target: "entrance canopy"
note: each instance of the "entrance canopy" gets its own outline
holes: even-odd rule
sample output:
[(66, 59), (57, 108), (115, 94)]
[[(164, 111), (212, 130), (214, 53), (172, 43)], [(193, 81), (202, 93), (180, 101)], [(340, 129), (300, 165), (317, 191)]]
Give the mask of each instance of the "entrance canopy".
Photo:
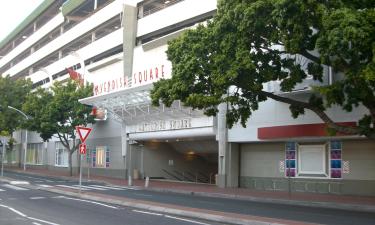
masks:
[(169, 108), (162, 104), (158, 107), (152, 106), (150, 95), (150, 91), (153, 85), (149, 83), (149, 85), (140, 86), (121, 90), (107, 94), (98, 96), (94, 96), (79, 100), (82, 104), (91, 105), (100, 108), (107, 109), (116, 119), (129, 125), (133, 125), (141, 122), (148, 121), (175, 119), (186, 117), (202, 117), (204, 112), (185, 107), (184, 107), (180, 101), (175, 101)]

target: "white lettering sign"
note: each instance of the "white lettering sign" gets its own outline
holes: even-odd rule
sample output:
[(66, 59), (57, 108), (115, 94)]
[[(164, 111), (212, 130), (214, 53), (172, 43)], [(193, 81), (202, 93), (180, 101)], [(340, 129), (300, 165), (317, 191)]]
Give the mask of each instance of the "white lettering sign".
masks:
[(185, 129), (190, 128), (192, 127), (190, 118), (185, 119), (172, 120), (164, 121), (161, 120), (159, 121), (146, 122), (139, 125), (138, 124), (137, 131), (138, 132), (148, 132), (155, 131), (168, 130)]

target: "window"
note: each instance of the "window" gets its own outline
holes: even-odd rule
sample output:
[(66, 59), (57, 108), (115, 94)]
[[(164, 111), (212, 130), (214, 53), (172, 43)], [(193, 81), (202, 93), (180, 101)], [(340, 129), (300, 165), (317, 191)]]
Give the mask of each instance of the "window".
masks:
[(93, 158), (92, 163), (93, 161), (93, 167), (105, 168), (109, 167), (109, 148), (108, 150), (107, 146), (97, 146), (96, 149), (93, 150)]
[(63, 146), (61, 142), (56, 142), (55, 166), (66, 167), (68, 167), (68, 150), (66, 150), (64, 146)]
[(10, 163), (8, 164), (13, 164), (17, 163), (17, 153), (16, 155), (17, 151), (14, 149), (10, 150), (7, 150), (6, 152), (6, 156), (4, 156), (4, 162), (5, 164)]
[(33, 143), (27, 145), (26, 162), (27, 164), (36, 165), (42, 165), (43, 163), (43, 143)]
[(299, 176), (308, 175), (326, 175), (326, 150), (325, 145), (299, 145), (298, 150), (298, 174)]

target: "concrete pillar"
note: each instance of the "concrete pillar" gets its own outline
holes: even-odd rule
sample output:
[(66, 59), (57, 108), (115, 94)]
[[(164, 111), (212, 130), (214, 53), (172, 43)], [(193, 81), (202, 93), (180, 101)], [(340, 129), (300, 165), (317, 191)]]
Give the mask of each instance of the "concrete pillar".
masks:
[(128, 139), (126, 130), (126, 126), (125, 122), (122, 122), (121, 125), (121, 139), (122, 155), (124, 159), (124, 163), (125, 177), (127, 178), (128, 165), (127, 160), (128, 146)]
[(217, 116), (217, 139), (219, 148), (218, 169), (217, 185), (222, 188), (227, 187), (238, 187), (239, 167), (239, 145), (235, 143), (228, 143), (228, 131), (226, 123), (226, 119), (227, 105), (223, 103), (219, 105), (219, 112)]
[(226, 156), (228, 147), (227, 136), (226, 115), (227, 110), (227, 106), (224, 102), (218, 106), (219, 110), (218, 114), (217, 115), (217, 134), (216, 138), (218, 142), (219, 153), (218, 160), (218, 168), (217, 185), (220, 187), (226, 187), (227, 172), (226, 174), (227, 169)]
[(132, 79), (133, 55), (133, 53), (135, 45), (137, 28), (137, 7), (135, 6), (128, 5), (124, 5), (122, 21), (123, 27), (123, 64), (124, 76), (128, 78), (129, 81), (133, 80)]
[(239, 185), (239, 144), (235, 143), (230, 143), (228, 149), (226, 156), (227, 160), (227, 183), (226, 187), (238, 187)]

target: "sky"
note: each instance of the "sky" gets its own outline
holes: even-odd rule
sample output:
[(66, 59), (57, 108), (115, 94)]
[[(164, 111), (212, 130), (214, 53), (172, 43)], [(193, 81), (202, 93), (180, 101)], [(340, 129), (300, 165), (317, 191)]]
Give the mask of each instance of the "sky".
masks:
[(0, 0), (0, 41), (4, 39), (9, 33), (13, 31), (13, 29), (25, 19), (35, 8), (39, 6), (39, 4), (43, 2), (43, 0)]

